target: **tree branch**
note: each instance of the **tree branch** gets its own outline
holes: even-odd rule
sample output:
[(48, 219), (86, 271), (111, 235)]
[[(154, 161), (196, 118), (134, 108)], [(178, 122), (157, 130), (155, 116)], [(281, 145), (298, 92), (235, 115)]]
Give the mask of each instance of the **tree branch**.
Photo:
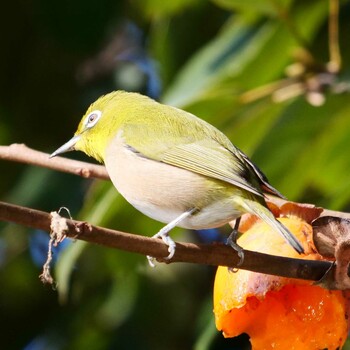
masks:
[[(235, 268), (240, 259), (235, 251), (231, 248), (223, 244), (203, 244), (177, 243), (175, 256), (169, 261), (163, 259), (168, 255), (167, 247), (161, 240), (104, 228), (91, 225), (85, 222), (66, 219), (68, 229), (65, 233), (68, 237), (102, 245), (108, 247), (155, 257), (160, 261), (171, 263), (174, 262), (184, 262), (218, 266), (226, 266)], [(296, 259), (269, 255), (245, 250), (243, 264), (238, 268), (261, 273), (293, 278), (317, 281), (321, 279), (332, 266), (332, 262), (326, 261), (321, 261)], [(49, 213), (33, 209), (0, 202), (0, 220), (16, 223), (29, 227), (44, 230), (49, 232), (51, 223), (52, 217)]]
[(58, 171), (69, 173), (87, 178), (95, 178), (99, 179), (108, 180), (110, 179), (104, 166), (94, 164), (65, 158), (61, 157), (49, 158), (49, 154), (37, 151), (30, 148), (23, 144), (13, 144), (9, 146), (0, 146), (0, 159), (16, 162), (38, 166)]

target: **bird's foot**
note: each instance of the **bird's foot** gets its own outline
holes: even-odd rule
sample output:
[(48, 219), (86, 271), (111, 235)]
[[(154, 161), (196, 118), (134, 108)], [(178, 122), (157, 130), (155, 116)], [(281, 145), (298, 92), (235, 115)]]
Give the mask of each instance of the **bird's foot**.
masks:
[[(151, 238), (161, 238), (166, 245), (168, 246), (168, 250), (169, 254), (166, 258), (163, 259), (168, 260), (169, 260), (174, 256), (176, 248), (176, 244), (174, 240), (169, 236), (169, 231), (170, 231), (182, 221), (193, 214), (193, 213), (197, 211), (197, 209), (195, 208), (191, 208), (180, 215), (170, 222), (165, 226), (156, 234)], [(155, 264), (156, 258), (155, 258), (151, 256), (147, 256), (148, 261), (151, 267), (155, 267)]]
[[(226, 242), (226, 244), (231, 246), (237, 253), (240, 260), (239, 261), (237, 265), (237, 267), (241, 266), (244, 260), (244, 252), (243, 248), (236, 243), (238, 234), (238, 230), (235, 228), (231, 233), (228, 238)], [(235, 272), (238, 270), (236, 269), (229, 268), (230, 271)]]
[[(169, 252), (168, 256), (163, 259), (168, 260), (169, 260), (174, 256), (176, 248), (176, 244), (174, 240), (169, 236), (168, 232), (162, 232), (162, 230), (152, 237), (153, 238), (161, 238), (163, 241), (168, 247), (168, 252)], [(150, 266), (155, 268), (155, 264), (156, 258), (155, 258), (151, 256), (147, 256), (148, 261)]]

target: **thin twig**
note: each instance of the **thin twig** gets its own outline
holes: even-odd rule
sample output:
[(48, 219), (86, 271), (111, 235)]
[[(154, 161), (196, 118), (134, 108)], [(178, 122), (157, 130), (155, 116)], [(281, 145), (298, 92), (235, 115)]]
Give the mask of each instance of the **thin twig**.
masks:
[(13, 144), (9, 146), (0, 146), (0, 159), (48, 168), (53, 170), (65, 172), (88, 178), (95, 178), (107, 180), (109, 177), (104, 166), (94, 164), (65, 158), (61, 157), (49, 158), (49, 154), (37, 151), (30, 148), (23, 144)]
[(342, 61), (339, 44), (339, 0), (329, 0), (329, 28), (328, 26), (329, 32), (329, 50), (330, 60), (328, 64), (328, 68), (330, 72), (334, 73), (338, 73), (341, 67)]
[[(159, 260), (165, 262), (164, 257), (168, 256), (167, 246), (160, 240), (143, 236), (132, 234), (94, 226), (87, 223), (66, 219), (68, 230), (65, 234), (70, 237), (102, 245), (108, 247), (141, 254), (153, 256)], [(328, 261), (320, 261), (297, 259), (275, 256), (244, 250), (244, 261), (240, 268), (247, 270), (286, 277), (318, 281), (327, 271), (333, 264)], [(236, 267), (240, 260), (236, 252), (229, 247), (223, 244), (203, 244), (177, 243), (176, 252), (174, 256), (169, 262), (184, 262), (218, 266), (223, 266)], [(0, 201), (0, 220), (17, 223), (29, 227), (50, 231), (51, 217), (49, 213), (6, 203)]]
[(303, 36), (301, 34), (295, 22), (290, 17), (290, 11), (283, 5), (281, 5), (281, 2), (277, 0), (271, 0), (271, 3), (274, 7), (279, 17), (284, 23), (290, 32), (293, 37), (294, 35), (294, 37), (300, 46), (312, 56), (311, 51), (310, 53), (309, 46), (310, 46)]

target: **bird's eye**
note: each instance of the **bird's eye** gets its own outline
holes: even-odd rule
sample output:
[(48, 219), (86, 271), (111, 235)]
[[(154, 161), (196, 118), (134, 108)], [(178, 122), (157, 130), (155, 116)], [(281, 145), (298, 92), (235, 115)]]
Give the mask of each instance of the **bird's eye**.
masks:
[(88, 115), (86, 119), (86, 127), (89, 128), (93, 127), (97, 122), (101, 116), (102, 114), (102, 112), (98, 110), (95, 110)]
[(97, 114), (93, 113), (95, 114), (90, 114), (88, 119), (88, 123), (90, 123), (94, 122), (97, 117)]

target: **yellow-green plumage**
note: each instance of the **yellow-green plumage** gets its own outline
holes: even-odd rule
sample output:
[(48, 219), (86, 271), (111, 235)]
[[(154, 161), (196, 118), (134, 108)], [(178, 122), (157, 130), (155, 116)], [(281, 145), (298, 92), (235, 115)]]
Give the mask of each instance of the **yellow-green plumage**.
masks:
[(273, 217), (272, 213), (267, 209), (263, 193), (265, 191), (276, 195), (280, 195), (267, 181), (265, 177), (240, 150), (233, 146), (226, 136), (211, 125), (191, 114), (176, 108), (161, 104), (139, 94), (116, 91), (100, 98), (91, 105), (80, 123), (74, 138), (55, 152), (54, 155), (73, 148), (82, 151), (104, 163), (113, 183), (120, 193), (133, 205), (143, 213), (155, 219), (166, 223), (173, 222), (183, 213), (189, 213), (176, 224), (181, 227), (196, 229), (219, 227), (247, 212), (254, 214), (266, 221), (273, 227), (299, 252), (303, 251), (301, 245), (291, 233)]

